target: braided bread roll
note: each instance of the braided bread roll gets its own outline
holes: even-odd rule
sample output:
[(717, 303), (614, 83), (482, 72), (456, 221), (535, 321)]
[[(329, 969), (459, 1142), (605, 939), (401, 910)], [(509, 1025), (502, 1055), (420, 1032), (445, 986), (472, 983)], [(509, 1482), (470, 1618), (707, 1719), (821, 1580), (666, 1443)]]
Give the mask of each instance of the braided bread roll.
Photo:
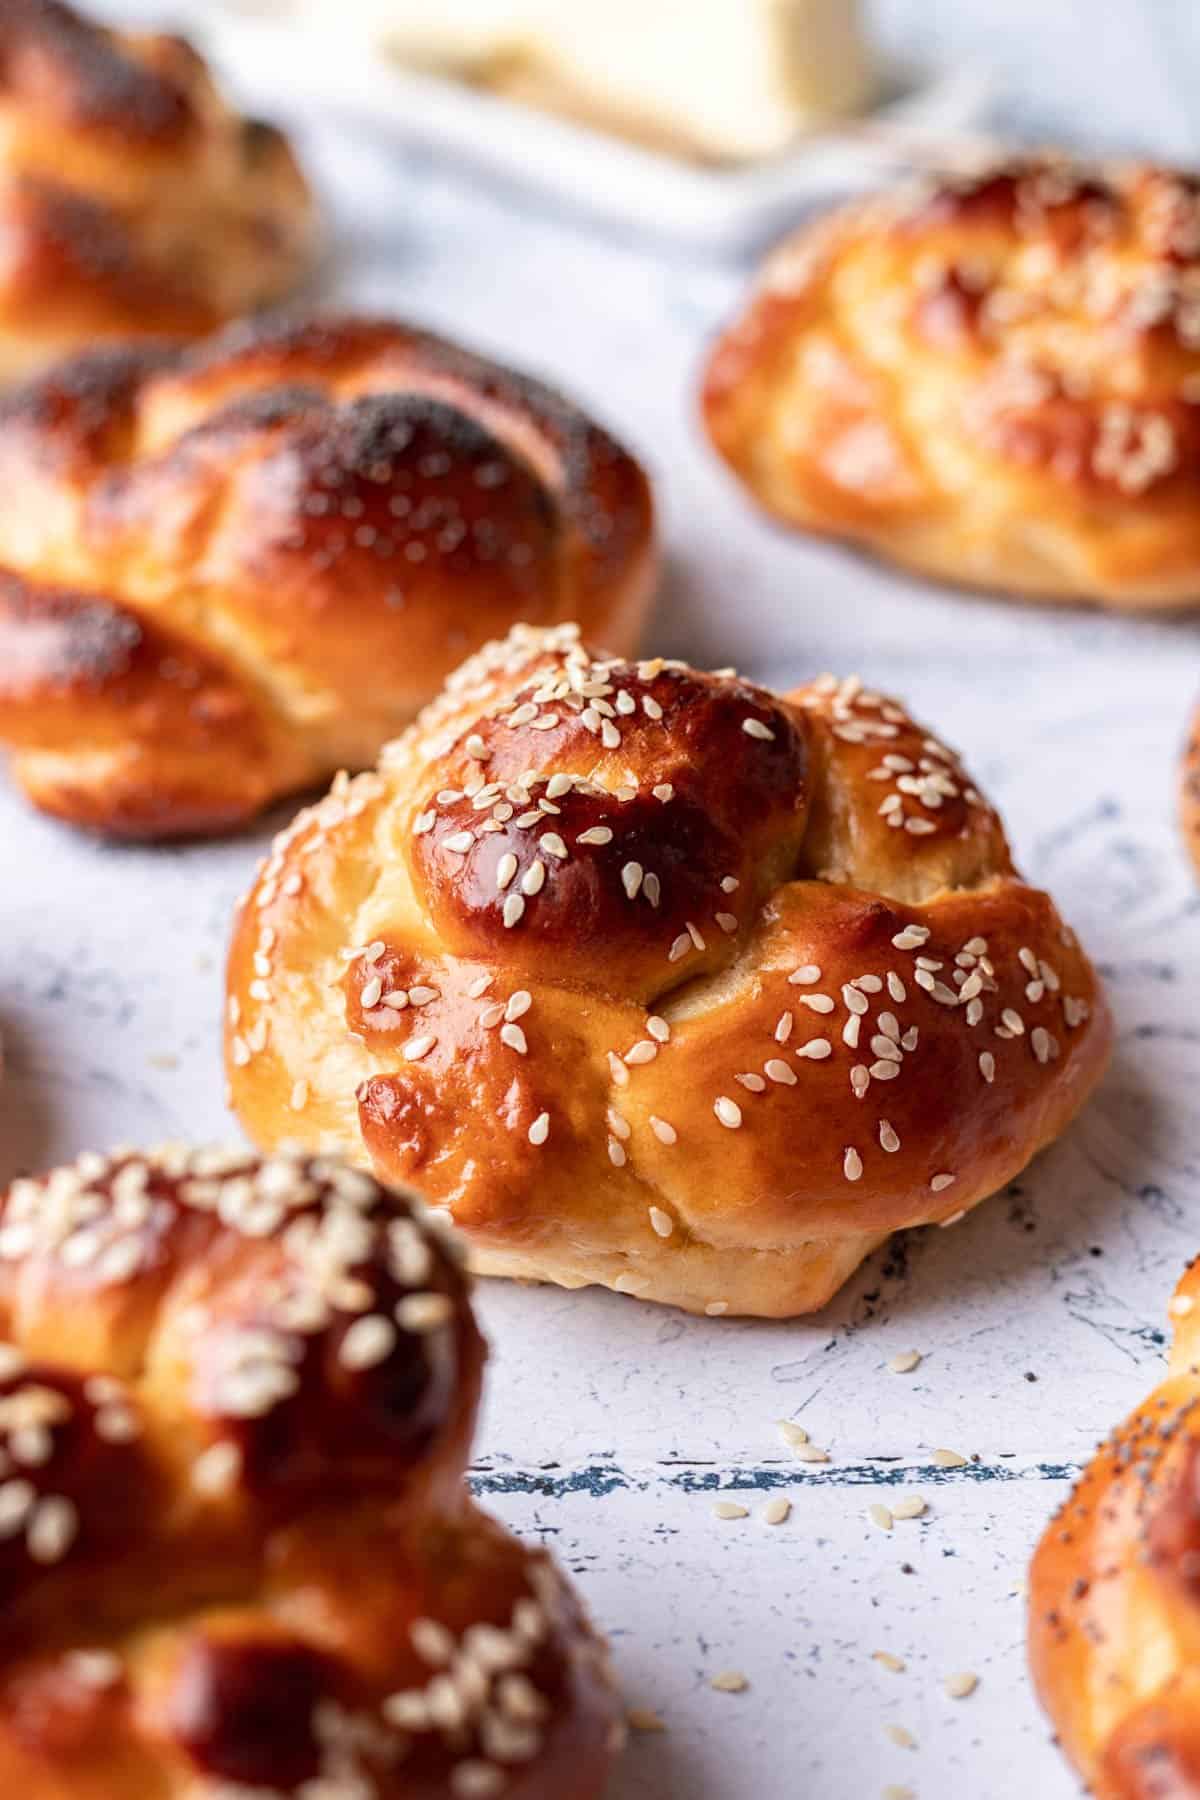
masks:
[(215, 831), (243, 822), (278, 795), (327, 780), (339, 766), (364, 767), (431, 696), (465, 653), (522, 617), (549, 624), (576, 615), (631, 650), (654, 587), (656, 560), (650, 487), (639, 465), (603, 431), (556, 393), (422, 332), (384, 320), (277, 316), (234, 328), (194, 351), (118, 349), (70, 362), (0, 403), (0, 740), (14, 747), (14, 774), (37, 806), (95, 830), (138, 838)]
[(241, 117), (220, 97), (201, 58), (179, 37), (104, 30), (58, 0), (3, 0), (0, 26), (0, 381), (24, 374), (70, 350), (112, 337), (201, 335), (240, 313), (282, 299), (315, 261), (318, 234), (314, 199), (284, 137), (271, 126)]
[(716, 342), (707, 371), (702, 406), (716, 449), (754, 496), (787, 524), (849, 540), (937, 580), (1051, 600), (1087, 599), (1122, 608), (1195, 605), (1200, 590), (1200, 178), (1153, 166), (1080, 167), (1061, 157), (1039, 154), (848, 207), (802, 229), (772, 256), (740, 316)]
[(1176, 1329), (1166, 1379), (1099, 1450), (1040, 1542), (1031, 1569), (1029, 1611), (1030, 1653), (1034, 1679), (1064, 1749), (1097, 1800), (1189, 1800), (1200, 1788), (1200, 1413), (1200, 1261), (1185, 1272), (1169, 1308)]
[(473, 1507), (463, 1481), (485, 1353), (461, 1277), (443, 1242), (403, 1199), (335, 1161), (167, 1147), (148, 1154), (86, 1155), (40, 1180), (17, 1180), (0, 1205), (0, 1576), (4, 1623), (0, 1668), (0, 1792), (33, 1800), (542, 1800), (601, 1794), (618, 1726), (605, 1652), (548, 1557), (526, 1549)]
[(782, 698), (729, 674), (704, 675), (681, 663), (593, 656), (567, 626), (551, 633), (522, 627), (466, 664), (408, 734), (386, 749), (377, 772), (343, 782), (281, 835), (237, 921), (228, 968), (227, 1062), (232, 1104), (262, 1146), (295, 1138), (412, 1182), (453, 1214), (481, 1271), (612, 1287), (696, 1310), (792, 1315), (820, 1306), (891, 1230), (955, 1217), (1005, 1183), (1068, 1123), (1104, 1070), (1112, 1027), (1096, 974), (1049, 899), (1018, 877), (999, 820), (951, 752), (896, 704), (852, 681), (824, 678)]

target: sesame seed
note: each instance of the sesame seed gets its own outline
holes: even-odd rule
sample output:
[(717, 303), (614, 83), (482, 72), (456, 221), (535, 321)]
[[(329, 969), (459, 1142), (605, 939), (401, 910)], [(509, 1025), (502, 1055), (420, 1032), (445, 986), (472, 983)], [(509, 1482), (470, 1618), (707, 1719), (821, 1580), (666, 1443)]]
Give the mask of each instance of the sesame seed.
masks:
[(483, 1009), (478, 1016), (478, 1022), (483, 1030), (491, 1030), (504, 1020), (506, 1012), (506, 1006), (502, 1003), (493, 1002)]
[(532, 897), (541, 891), (545, 883), (546, 877), (546, 865), (539, 859), (535, 859), (523, 875), (520, 884), (521, 891), (525, 896)]
[(989, 1052), (985, 1051), (980, 1054), (978, 1061), (980, 1072), (984, 1080), (990, 1084), (994, 1082), (996, 1066), (994, 1056)]
[(557, 832), (545, 832), (538, 841), (540, 849), (559, 860), (567, 859), (568, 851), (565, 842)]
[(722, 931), (729, 935), (735, 934), (738, 929), (738, 922), (735, 915), (725, 912), (717, 912), (714, 919)]
[(764, 1065), (764, 1073), (771, 1081), (784, 1085), (796, 1085), (798, 1079), (794, 1071), (789, 1064), (778, 1058), (771, 1058)]
[(673, 941), (668, 952), (668, 961), (674, 963), (690, 952), (693, 946), (691, 936), (685, 932), (678, 935)]
[(1001, 1021), (1008, 1031), (1017, 1036), (1023, 1035), (1025, 1028), (1024, 1023), (1020, 1015), (1013, 1008), (1005, 1008), (1001, 1014)]
[(948, 1173), (939, 1173), (930, 1180), (930, 1190), (935, 1193), (943, 1191), (953, 1184), (956, 1178), (954, 1174)]
[(669, 802), (674, 796), (674, 789), (673, 784), (668, 783), (656, 784), (652, 789), (652, 796), (664, 804)]
[(722, 1300), (718, 1300), (706, 1304), (704, 1310), (706, 1315), (712, 1317), (720, 1316), (724, 1314), (728, 1311), (728, 1302)]
[(790, 973), (787, 979), (790, 985), (811, 985), (820, 980), (822, 971), (817, 965), (808, 964), (800, 967)]
[(438, 1040), (433, 1034), (419, 1034), (406, 1040), (401, 1049), (401, 1053), (404, 1059), (411, 1062), (423, 1059), (435, 1046)]
[(740, 885), (739, 879), (730, 875), (726, 875), (721, 880), (720, 884), (721, 890), (725, 893), (732, 893), (736, 891)]
[(625, 1053), (624, 1058), (625, 1063), (630, 1066), (637, 1066), (646, 1064), (654, 1060), (658, 1053), (658, 1046), (652, 1039), (645, 1039), (636, 1043)]
[(578, 845), (588, 845), (603, 846), (612, 842), (614, 832), (607, 826), (596, 826), (582, 832), (576, 840)]
[(763, 722), (754, 717), (743, 719), (742, 728), (747, 735), (762, 741), (773, 741), (775, 734), (773, 730)]
[(712, 1510), (714, 1514), (718, 1519), (731, 1521), (743, 1519), (748, 1516), (748, 1508), (735, 1502), (722, 1500), (715, 1503)]
[(535, 1146), (540, 1146), (546, 1143), (549, 1135), (550, 1120), (548, 1112), (543, 1111), (535, 1119), (530, 1126), (527, 1133), (528, 1141)]
[(791, 1511), (791, 1502), (785, 1496), (776, 1496), (767, 1502), (762, 1512), (763, 1523), (773, 1526), (779, 1525), (787, 1521)]
[(658, 1015), (649, 1015), (646, 1021), (646, 1029), (649, 1035), (660, 1044), (669, 1042), (671, 1034), (671, 1029), (667, 1021)]
[(293, 1111), (301, 1111), (306, 1107), (309, 1091), (307, 1082), (303, 1080), (297, 1080), (293, 1085), (290, 1097), (290, 1104)]
[(503, 926), (507, 929), (511, 929), (519, 923), (525, 911), (525, 901), (520, 893), (512, 893), (507, 896), (504, 902), (502, 913)]
[(650, 1115), (649, 1122), (651, 1129), (660, 1142), (668, 1146), (674, 1145), (677, 1141), (677, 1133), (675, 1128), (668, 1122), (654, 1115)]
[(729, 1129), (735, 1129), (741, 1126), (743, 1117), (741, 1108), (731, 1099), (723, 1095), (714, 1100), (713, 1110), (719, 1122)]
[(383, 989), (382, 981), (376, 976), (366, 983), (361, 992), (360, 1000), (364, 1010), (370, 1010), (377, 1005), (381, 997)]
[(902, 1659), (886, 1651), (874, 1651), (871, 1659), (890, 1672), (901, 1673), (905, 1671), (906, 1665)]
[(631, 1730), (644, 1733), (660, 1733), (666, 1730), (665, 1723), (658, 1714), (649, 1709), (641, 1707), (630, 1707), (625, 1714), (626, 1722)]
[(1168, 1315), (1174, 1318), (1183, 1318), (1189, 1316), (1194, 1311), (1195, 1301), (1190, 1295), (1176, 1295), (1168, 1305)]
[(627, 1161), (627, 1154), (622, 1144), (615, 1137), (609, 1136), (607, 1143), (607, 1149), (609, 1158), (614, 1167), (619, 1168), (624, 1167)]
[(944, 1684), (945, 1691), (949, 1698), (960, 1699), (968, 1697), (978, 1688), (978, 1678), (974, 1673), (965, 1671), (952, 1674), (946, 1677)]
[(843, 1169), (845, 1179), (850, 1182), (855, 1182), (861, 1178), (863, 1171), (863, 1165), (861, 1157), (857, 1150), (849, 1146), (844, 1152)]
[(898, 1151), (900, 1147), (900, 1139), (891, 1124), (885, 1119), (881, 1119), (879, 1123), (879, 1139), (882, 1149), (889, 1154)]
[(957, 1468), (967, 1466), (967, 1458), (951, 1450), (945, 1449), (934, 1449), (932, 1460), (935, 1466), (943, 1468)]
[(421, 1292), (404, 1296), (395, 1306), (394, 1315), (401, 1328), (410, 1333), (421, 1334), (429, 1333), (445, 1325), (452, 1319), (454, 1312), (453, 1302), (448, 1295), (436, 1292)]
[(795, 1053), (797, 1057), (813, 1060), (824, 1060), (832, 1055), (833, 1046), (827, 1038), (815, 1038), (796, 1048)]
[(890, 1724), (884, 1727), (886, 1734), (892, 1743), (900, 1748), (909, 1749), (915, 1748), (917, 1741), (912, 1732), (900, 1724)]
[(236, 1484), (242, 1469), (242, 1452), (236, 1443), (223, 1439), (209, 1446), (192, 1462), (190, 1474), (191, 1484), (198, 1492), (213, 1496), (227, 1492)]
[(518, 866), (518, 858), (511, 852), (506, 852), (501, 857), (497, 866), (496, 877), (497, 888), (502, 891), (509, 886), (516, 874)]
[(720, 1672), (711, 1678), (710, 1687), (718, 1692), (737, 1693), (747, 1690), (749, 1684), (745, 1675), (739, 1671), (728, 1670)]
[(776, 1041), (781, 1044), (787, 1043), (793, 1030), (794, 1016), (789, 1010), (781, 1014), (775, 1026), (774, 1035)]
[(652, 1205), (648, 1208), (651, 1227), (660, 1238), (669, 1238), (674, 1233), (674, 1222), (668, 1213), (656, 1205)]
[(889, 1508), (880, 1503), (873, 1503), (868, 1508), (868, 1514), (871, 1521), (878, 1528), (885, 1531), (891, 1531), (893, 1524), (893, 1515)]
[(960, 1222), (966, 1215), (966, 1208), (959, 1209), (938, 1222), (939, 1228), (945, 1228), (953, 1226)]
[(482, 997), (494, 979), (492, 975), (486, 974), (474, 979), (468, 986), (466, 990), (468, 997), (475, 999)]
[(891, 1509), (894, 1519), (902, 1521), (920, 1518), (927, 1510), (927, 1505), (924, 1499), (918, 1495), (903, 1496), (894, 1503)]
[(337, 1359), (349, 1370), (365, 1370), (383, 1362), (391, 1353), (397, 1341), (396, 1328), (390, 1320), (379, 1314), (369, 1314), (356, 1319), (343, 1337)]
[(67, 1554), (79, 1531), (79, 1517), (77, 1508), (70, 1499), (62, 1496), (52, 1496), (37, 1501), (30, 1516), (26, 1531), (26, 1543), (29, 1554), (34, 1561), (44, 1565), (56, 1564)]
[(443, 839), (443, 848), (455, 854), (466, 854), (472, 847), (474, 840), (470, 831), (462, 830)]
[(735, 1080), (747, 1090), (753, 1093), (760, 1094), (766, 1091), (767, 1084), (764, 1078), (752, 1072), (735, 1073)]
[(499, 1034), (500, 1041), (507, 1047), (511, 1048), (518, 1054), (524, 1056), (527, 1052), (527, 1042), (525, 1034), (520, 1026), (510, 1022), (506, 1022), (501, 1026)]
[(895, 1354), (889, 1361), (887, 1366), (890, 1371), (897, 1374), (906, 1374), (915, 1370), (920, 1364), (922, 1360), (922, 1353), (912, 1350)]
[(513, 992), (506, 1004), (504, 1011), (505, 1018), (509, 1021), (516, 1021), (529, 1011), (532, 1004), (532, 997), (527, 990), (518, 989)]
[(630, 861), (623, 866), (621, 874), (622, 883), (627, 897), (631, 900), (636, 899), (642, 884), (644, 873), (643, 865), (635, 861)]
[(803, 1005), (820, 1014), (828, 1014), (833, 1012), (835, 1003), (831, 997), (823, 994), (806, 994), (799, 997), (799, 1004)]
[(792, 1448), (809, 1444), (809, 1435), (806, 1429), (791, 1420), (781, 1419), (775, 1422), (780, 1435), (787, 1444)]
[(641, 1294), (649, 1285), (649, 1278), (629, 1272), (624, 1272), (617, 1276), (612, 1285), (614, 1291), (631, 1295)]

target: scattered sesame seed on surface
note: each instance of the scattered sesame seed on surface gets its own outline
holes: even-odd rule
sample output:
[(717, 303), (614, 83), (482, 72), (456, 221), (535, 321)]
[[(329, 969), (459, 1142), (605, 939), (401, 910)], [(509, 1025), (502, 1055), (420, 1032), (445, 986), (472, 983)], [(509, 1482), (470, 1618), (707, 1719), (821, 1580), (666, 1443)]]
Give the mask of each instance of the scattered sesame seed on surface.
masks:
[(956, 1468), (968, 1466), (968, 1459), (956, 1452), (943, 1448), (938, 1448), (933, 1451), (932, 1461), (935, 1466), (943, 1468)]
[(791, 1501), (783, 1496), (776, 1496), (767, 1502), (762, 1511), (762, 1519), (767, 1525), (776, 1526), (786, 1522), (791, 1512)]
[(805, 1428), (791, 1420), (781, 1419), (776, 1422), (780, 1436), (790, 1446), (807, 1445), (809, 1441), (809, 1434)]
[(734, 1670), (726, 1670), (718, 1673), (711, 1678), (709, 1686), (716, 1691), (728, 1693), (739, 1693), (745, 1691), (749, 1685), (748, 1679), (742, 1672)]
[(718, 1519), (728, 1521), (744, 1519), (748, 1516), (748, 1508), (738, 1503), (725, 1500), (718, 1500), (713, 1507), (713, 1513)]
[(635, 1706), (628, 1709), (626, 1713), (626, 1722), (631, 1730), (640, 1733), (663, 1733), (666, 1729), (665, 1722), (658, 1713), (645, 1707)]
[(968, 1670), (951, 1674), (945, 1678), (944, 1685), (945, 1692), (950, 1698), (959, 1699), (969, 1697), (979, 1685), (979, 1677)]
[(906, 1374), (915, 1370), (923, 1360), (922, 1353), (915, 1350), (896, 1353), (889, 1361), (887, 1367), (893, 1374)]
[(922, 1517), (927, 1510), (927, 1504), (921, 1496), (915, 1495), (906, 1495), (894, 1502), (891, 1508), (893, 1518), (897, 1520), (910, 1520)]
[(868, 1515), (872, 1523), (882, 1531), (891, 1531), (893, 1524), (893, 1515), (891, 1510), (881, 1503), (876, 1502), (868, 1506)]
[(903, 1659), (887, 1651), (878, 1650), (872, 1653), (872, 1659), (885, 1669), (893, 1673), (904, 1673), (907, 1665)]

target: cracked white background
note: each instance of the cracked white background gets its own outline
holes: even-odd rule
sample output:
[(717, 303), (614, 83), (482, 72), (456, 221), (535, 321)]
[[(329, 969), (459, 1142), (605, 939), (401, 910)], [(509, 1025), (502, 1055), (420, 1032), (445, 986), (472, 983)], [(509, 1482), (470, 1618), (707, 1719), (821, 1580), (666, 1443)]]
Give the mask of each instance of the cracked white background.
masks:
[[(1198, 675), (1196, 623), (1129, 621), (948, 594), (900, 579), (842, 551), (790, 539), (755, 517), (705, 450), (694, 421), (694, 385), (705, 339), (739, 294), (744, 272), (607, 236), (318, 119), (307, 121), (308, 148), (338, 219), (332, 291), (420, 319), (562, 383), (644, 453), (658, 480), (670, 567), (651, 641), (659, 649), (784, 685), (828, 667), (897, 691), (957, 746), (1004, 814), (1019, 862), (1052, 892), (1107, 976), (1118, 1025), (1115, 1063), (1076, 1128), (1013, 1185), (952, 1231), (910, 1234), (871, 1260), (822, 1317), (788, 1325), (695, 1320), (611, 1295), (487, 1286), (478, 1298), (494, 1352), (476, 1473), (490, 1505), (517, 1529), (555, 1547), (611, 1636), (630, 1701), (662, 1709), (668, 1732), (634, 1739), (614, 1783), (614, 1800), (869, 1800), (893, 1782), (928, 1800), (1064, 1800), (1077, 1791), (1025, 1681), (1021, 1584), (1031, 1546), (1081, 1458), (1158, 1378), (1171, 1285), (1200, 1244), (1200, 901), (1174, 835), (1174, 762)], [(0, 781), (0, 1017), (9, 1059), (0, 1101), (0, 1177), (122, 1139), (229, 1137), (218, 1058), (221, 965), (231, 910), (269, 831), (211, 845), (151, 850), (103, 848), (30, 814)], [(1068, 95), (1096, 126), (1105, 82), (1122, 92), (1107, 125), (1186, 152), (1186, 121), (1162, 83), (1180, 80), (1181, 33), (1200, 49), (1182, 7), (1112, 7), (1130, 42), (1074, 47)], [(906, 1490), (928, 1499), (927, 1515), (884, 1534), (868, 1521), (867, 1505)], [(792, 1462), (772, 1422), (796, 1417), (832, 1455), (827, 1467)], [(1064, 125), (1062, 90), (1044, 71), (1021, 93), (1023, 115)], [(880, 8), (893, 31), (966, 10), (891, 1)], [(1176, 28), (1174, 60), (1131, 48), (1158, 18)], [(751, 1506), (747, 1520), (719, 1523), (710, 1510), (716, 1489)], [(948, 1700), (941, 1679), (964, 1668), (981, 1677), (971, 1699)], [(790, 1521), (770, 1529), (757, 1515), (771, 1492), (791, 1497)], [(1066, 56), (1065, 0), (1036, 9)], [(707, 1680), (726, 1667), (746, 1672), (746, 1693), (714, 1694)], [(912, 1346), (925, 1360), (909, 1377), (887, 1373), (887, 1358)], [(979, 1459), (960, 1471), (929, 1467), (936, 1446)], [(1010, 32), (1028, 31), (1033, 7), (1006, 6)], [(905, 1658), (903, 1675), (870, 1660), (877, 1648)], [(886, 1724), (907, 1726), (918, 1747), (892, 1745)]]

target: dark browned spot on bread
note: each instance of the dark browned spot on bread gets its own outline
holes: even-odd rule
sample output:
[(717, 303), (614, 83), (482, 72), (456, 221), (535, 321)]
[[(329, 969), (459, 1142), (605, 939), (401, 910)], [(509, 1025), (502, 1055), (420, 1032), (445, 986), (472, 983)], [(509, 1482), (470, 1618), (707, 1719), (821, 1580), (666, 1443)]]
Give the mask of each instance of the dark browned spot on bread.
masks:
[(0, 92), (54, 112), (67, 124), (85, 128), (101, 128), (144, 143), (156, 144), (176, 141), (194, 122), (187, 90), (160, 67), (152, 66), (127, 50), (113, 33), (97, 26), (58, 0), (5, 0), (0, 17)]
[(168, 1705), (171, 1729), (197, 1767), (220, 1779), (289, 1791), (317, 1775), (319, 1755), (311, 1724), (317, 1702), (329, 1692), (333, 1671), (325, 1659), (303, 1643), (287, 1639), (197, 1636), (189, 1643), (174, 1681)]

